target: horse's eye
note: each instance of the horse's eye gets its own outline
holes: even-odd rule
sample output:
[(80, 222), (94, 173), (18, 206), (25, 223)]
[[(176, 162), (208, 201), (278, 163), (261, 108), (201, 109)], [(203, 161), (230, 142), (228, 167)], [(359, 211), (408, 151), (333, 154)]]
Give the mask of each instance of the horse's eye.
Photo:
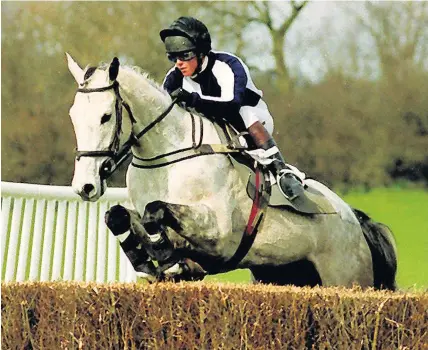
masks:
[(109, 121), (110, 120), (112, 115), (110, 114), (104, 114), (102, 118), (101, 119), (101, 124), (103, 124)]

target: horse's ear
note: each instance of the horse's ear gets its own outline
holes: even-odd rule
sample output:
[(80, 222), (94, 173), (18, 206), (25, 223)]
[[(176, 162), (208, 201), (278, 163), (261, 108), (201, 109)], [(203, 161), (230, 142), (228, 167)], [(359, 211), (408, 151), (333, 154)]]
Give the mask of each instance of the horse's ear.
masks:
[(81, 84), (83, 81), (84, 76), (84, 72), (79, 66), (67, 52), (66, 54), (68, 65), (68, 67), (73, 76), (78, 84)]
[(117, 57), (114, 57), (114, 58), (111, 64), (110, 63), (109, 71), (109, 75), (110, 81), (115, 81), (118, 75), (119, 69), (119, 65), (120, 65), (119, 61)]

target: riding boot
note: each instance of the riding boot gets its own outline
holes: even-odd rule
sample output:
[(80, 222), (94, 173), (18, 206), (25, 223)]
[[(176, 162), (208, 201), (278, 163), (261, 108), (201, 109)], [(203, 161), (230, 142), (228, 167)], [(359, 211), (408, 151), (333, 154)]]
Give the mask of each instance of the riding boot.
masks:
[(248, 128), (248, 132), (252, 137), (257, 147), (265, 150), (272, 162), (267, 167), (276, 178), (280, 189), (285, 197), (286, 197), (290, 200), (293, 200), (303, 193), (303, 185), (301, 181), (297, 176), (293, 174), (289, 167), (285, 163), (284, 159), (273, 138), (260, 122), (256, 122)]

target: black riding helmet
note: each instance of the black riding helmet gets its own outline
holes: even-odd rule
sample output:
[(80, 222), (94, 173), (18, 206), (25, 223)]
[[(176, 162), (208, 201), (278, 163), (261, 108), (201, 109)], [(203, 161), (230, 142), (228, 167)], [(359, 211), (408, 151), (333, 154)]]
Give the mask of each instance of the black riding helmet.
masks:
[(198, 56), (203, 55), (207, 55), (211, 50), (211, 38), (207, 27), (200, 21), (192, 17), (184, 16), (174, 21), (168, 28), (160, 31), (160, 36), (165, 45), (167, 53), (190, 51), (188, 50), (194, 50)]

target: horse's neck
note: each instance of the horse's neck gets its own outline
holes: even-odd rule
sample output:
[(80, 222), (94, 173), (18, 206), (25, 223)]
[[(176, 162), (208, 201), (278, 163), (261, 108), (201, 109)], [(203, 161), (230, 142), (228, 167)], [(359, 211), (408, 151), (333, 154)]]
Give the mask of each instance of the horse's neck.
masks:
[[(133, 115), (137, 122), (133, 128), (134, 134), (137, 134), (164, 112), (171, 102), (170, 98), (162, 91), (151, 83), (145, 78), (136, 73), (125, 70), (121, 70), (118, 80), (121, 87), (121, 93), (124, 100), (130, 105)], [(166, 117), (143, 136), (140, 140), (140, 147), (136, 148), (137, 155), (146, 156), (152, 156), (191, 146), (192, 142), (192, 120), (189, 113), (180, 108), (175, 106)], [(204, 141), (217, 137), (214, 127), (209, 122), (205, 120)], [(200, 136), (198, 131), (196, 137)], [(200, 126), (196, 124), (196, 129)]]

